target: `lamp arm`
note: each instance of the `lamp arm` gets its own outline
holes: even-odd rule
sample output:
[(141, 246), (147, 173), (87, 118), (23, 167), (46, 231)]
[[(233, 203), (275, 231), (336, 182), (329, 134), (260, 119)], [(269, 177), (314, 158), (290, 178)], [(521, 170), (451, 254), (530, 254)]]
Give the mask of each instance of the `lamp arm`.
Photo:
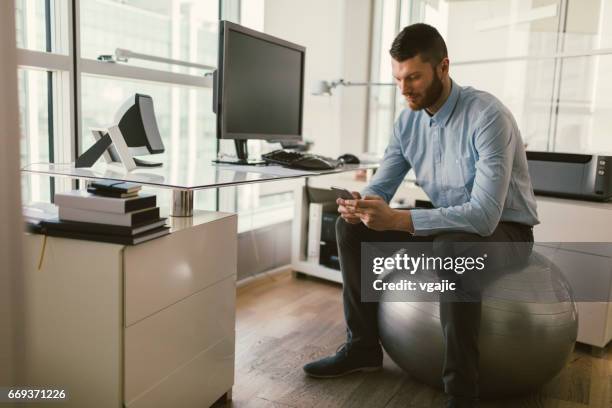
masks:
[(178, 65), (195, 68), (198, 68), (206, 70), (212, 70), (217, 69), (212, 66), (185, 61), (162, 57), (134, 52), (130, 50), (118, 48), (115, 51), (115, 60), (122, 62), (127, 62), (130, 58), (170, 64), (173, 65)]
[(342, 85), (347, 86), (394, 86), (397, 84), (393, 83), (375, 82), (357, 82), (347, 81), (342, 83)]

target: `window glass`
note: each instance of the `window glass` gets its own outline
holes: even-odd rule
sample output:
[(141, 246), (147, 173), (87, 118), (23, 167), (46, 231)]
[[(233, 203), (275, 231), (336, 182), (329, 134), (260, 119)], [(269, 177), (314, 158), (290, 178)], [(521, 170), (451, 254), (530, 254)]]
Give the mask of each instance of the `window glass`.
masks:
[[(19, 111), (20, 116), (21, 150), (21, 162), (22, 166), (32, 163), (51, 161), (50, 150), (49, 117), (49, 73), (45, 71), (18, 69)], [(49, 178), (40, 176), (23, 176), (22, 181), (22, 199), (24, 203), (35, 201), (50, 201)]]
[[(375, 58), (372, 65), (371, 82), (389, 83), (393, 82), (389, 49), (393, 40), (397, 34), (398, 1), (394, 0), (378, 0), (375, 4), (374, 13), (375, 25), (377, 33), (373, 38), (373, 54)], [(396, 91), (394, 86), (375, 86), (370, 88), (369, 105), (369, 115), (368, 131), (370, 135), (376, 135), (369, 140), (368, 151), (380, 154), (384, 151), (389, 139), (396, 114), (395, 108), (396, 100)]]
[(436, 8), (433, 2), (422, 1), (426, 12), (422, 13), (424, 21), (437, 27), (446, 40), (451, 60), (455, 62), (532, 55), (550, 55), (556, 48), (561, 10), (561, 0), (479, 0), (477, 1), (439, 1)]
[[(180, 1), (158, 0), (82, 0), (80, 4), (81, 53), (82, 57), (94, 59), (101, 55), (113, 55), (116, 48), (122, 48), (138, 53), (215, 66), (217, 62), (218, 23), (219, 5), (218, 0), (186, 0)], [(160, 68), (171, 68), (163, 64), (134, 59), (129, 61), (131, 65)], [(173, 66), (173, 70), (182, 72), (187, 69)]]
[[(569, 152), (612, 153), (612, 139), (609, 134), (612, 127), (612, 82), (608, 74), (612, 69), (612, 51), (606, 54), (562, 59), (560, 69), (558, 116), (555, 121), (550, 143), (551, 150)], [(604, 50), (612, 48), (612, 3), (608, 1), (580, 0), (569, 0), (566, 31), (562, 37), (564, 53), (588, 53), (594, 50)]]
[(551, 106), (553, 95), (554, 59), (543, 60), (515, 61), (457, 66), (451, 65), (451, 77), (461, 86), (471, 86), (490, 93), (499, 99), (512, 113), (518, 125), (524, 142), (530, 150), (547, 150), (548, 135), (551, 124)]
[[(612, 2), (595, 0), (469, 0), (459, 1), (403, 0), (400, 16), (400, 29), (407, 23), (425, 22), (435, 26), (446, 39), (451, 63), (451, 77), (462, 86), (470, 86), (490, 92), (501, 100), (512, 112), (516, 119), (528, 149), (574, 152), (612, 152), (612, 139), (608, 135), (611, 125), (610, 98), (612, 86), (606, 75), (612, 68)], [(390, 108), (374, 99), (370, 106), (370, 144), (378, 154), (383, 152), (388, 140), (388, 131), (393, 121)], [(403, 107), (404, 103), (397, 94), (394, 117)], [(372, 63), (383, 66), (386, 55), (373, 53), (379, 60)], [(374, 98), (385, 90), (379, 89), (372, 93)], [(587, 54), (584, 56), (562, 57), (569, 54)], [(376, 3), (393, 9), (382, 0)]]
[(612, 47), (612, 2), (608, 1), (594, 0), (568, 0), (568, 6), (567, 19), (565, 33), (561, 38), (563, 41), (563, 51), (569, 53), (577, 53), (586, 52), (597, 49), (604, 49)]
[(559, 97), (558, 115), (554, 130), (554, 136), (551, 141), (551, 150), (568, 152), (603, 153), (612, 153), (612, 139), (609, 134), (612, 127), (612, 80), (609, 74), (612, 70), (612, 55), (607, 55), (564, 59), (562, 66)]
[(51, 0), (15, 0), (16, 20), (16, 33), (17, 47), (27, 49), (38, 51), (47, 51), (46, 20), (46, 2)]

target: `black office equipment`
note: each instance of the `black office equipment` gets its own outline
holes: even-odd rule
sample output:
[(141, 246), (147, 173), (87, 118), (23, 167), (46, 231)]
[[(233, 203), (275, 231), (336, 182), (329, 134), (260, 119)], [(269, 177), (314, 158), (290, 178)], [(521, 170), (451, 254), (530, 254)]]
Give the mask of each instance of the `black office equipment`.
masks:
[(113, 180), (99, 180), (91, 182), (90, 186), (98, 191), (112, 191), (124, 193), (132, 193), (140, 191), (142, 189), (142, 185), (135, 183), (129, 182), (125, 182)]
[(136, 197), (138, 194), (138, 192), (130, 193), (123, 193), (118, 191), (98, 189), (92, 187), (88, 187), (87, 190), (90, 193), (94, 194), (98, 196), (117, 198), (125, 198)]
[(339, 258), (337, 244), (335, 229), (336, 222), (339, 216), (338, 212), (323, 212), (322, 219), (319, 258), (319, 263), (330, 268), (340, 270)]
[(338, 157), (337, 161), (347, 164), (359, 164), (360, 162), (359, 158), (353, 154), (347, 153)]
[(305, 47), (226, 21), (220, 21), (218, 64), (217, 69), (214, 73), (214, 90), (213, 109), (217, 116), (217, 138), (222, 139), (234, 139), (237, 156), (236, 160), (223, 159), (214, 161), (242, 164), (258, 164), (262, 162), (248, 160), (247, 139), (259, 139), (278, 142), (302, 140), (304, 67), (305, 59)]
[(75, 162), (75, 167), (91, 167), (102, 155), (107, 163), (120, 162), (129, 170), (138, 167), (157, 167), (163, 164), (144, 161), (133, 157), (137, 155), (159, 154), (164, 152), (164, 146), (157, 124), (152, 97), (138, 93), (126, 100), (116, 113), (114, 123), (107, 127), (91, 129), (96, 141), (90, 148), (79, 156)]
[(330, 189), (335, 192), (337, 198), (343, 199), (346, 200), (353, 200), (354, 198), (351, 191), (342, 187), (332, 186), (331, 185)]
[(41, 226), (40, 233), (50, 236), (57, 237), (101, 242), (114, 243), (124, 245), (134, 245), (167, 235), (170, 233), (170, 227), (163, 226), (135, 235), (109, 235), (97, 233), (69, 231), (65, 230), (46, 228)]
[(262, 159), (267, 163), (279, 164), (287, 167), (308, 170), (329, 170), (337, 168), (339, 165), (338, 161), (322, 156), (297, 152), (290, 152), (282, 150), (275, 150), (275, 151), (262, 155)]
[(66, 221), (55, 219), (40, 221), (39, 225), (47, 230), (60, 231), (64, 231), (68, 233), (75, 233), (98, 234), (108, 236), (112, 235), (121, 236), (132, 236), (139, 235), (152, 230), (157, 229), (166, 225), (166, 218), (161, 218), (132, 226), (121, 226), (106, 224), (91, 223), (70, 221)]
[(585, 154), (573, 154), (565, 153), (528, 151), (527, 155), (529, 172), (534, 191), (537, 194), (588, 200), (605, 201), (612, 197), (612, 156)]

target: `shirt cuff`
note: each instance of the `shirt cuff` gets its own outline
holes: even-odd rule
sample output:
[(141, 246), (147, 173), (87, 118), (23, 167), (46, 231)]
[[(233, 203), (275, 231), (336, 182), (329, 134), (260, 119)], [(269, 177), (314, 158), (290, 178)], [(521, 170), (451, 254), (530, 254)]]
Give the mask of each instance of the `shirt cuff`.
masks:
[(378, 196), (382, 198), (385, 202), (389, 203), (389, 201), (385, 195), (370, 189), (368, 189), (366, 188), (360, 192), (362, 198), (366, 196), (367, 195)]
[(431, 235), (432, 215), (432, 211), (428, 209), (414, 209), (410, 211), (414, 231), (413, 235), (418, 236), (424, 236)]

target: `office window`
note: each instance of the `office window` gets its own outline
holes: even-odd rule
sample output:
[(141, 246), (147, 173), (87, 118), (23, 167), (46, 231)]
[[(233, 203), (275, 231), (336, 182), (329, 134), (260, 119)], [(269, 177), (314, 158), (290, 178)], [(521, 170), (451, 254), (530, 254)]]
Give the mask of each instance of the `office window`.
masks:
[[(451, 75), (461, 86), (471, 86), (490, 92), (501, 100), (512, 112), (520, 128), (524, 141), (531, 150), (548, 150), (549, 137), (554, 121), (552, 106), (554, 94), (556, 62), (554, 58), (538, 59), (533, 57), (552, 55), (556, 50), (561, 20), (562, 3), (558, 0), (550, 0), (535, 2), (528, 0), (497, 0), (489, 2), (467, 1), (460, 4), (444, 2), (438, 8), (424, 6), (414, 15), (420, 15), (433, 25), (437, 26), (447, 41), (451, 63)], [(467, 25), (468, 16), (471, 23)]]
[[(21, 135), (21, 161), (22, 165), (34, 162), (57, 162), (70, 161), (72, 131), (70, 123), (70, 114), (67, 109), (70, 105), (70, 88), (72, 60), (68, 54), (68, 28), (65, 24), (68, 17), (67, 0), (16, 0), (16, 38), (18, 49), (18, 81)], [(22, 200), (26, 203), (33, 201), (50, 201), (55, 188), (64, 184), (49, 177), (32, 176), (22, 177)]]
[[(216, 66), (217, 54), (217, 34), (219, 11), (219, 0), (186, 0), (182, 1), (156, 0), (143, 1), (139, 0), (81, 0), (80, 18), (81, 24), (81, 57), (94, 59), (103, 54), (113, 54), (116, 48), (121, 48), (144, 54)], [(188, 72), (189, 68), (170, 66), (149, 61), (133, 60), (130, 65), (169, 69), (180, 72)]]
[[(531, 150), (582, 152), (609, 152), (612, 146), (606, 130), (610, 128), (609, 99), (611, 82), (602, 72), (609, 72), (612, 59), (612, 3), (595, 0), (478, 0), (452, 1), (404, 0), (398, 1), (376, 0), (376, 7), (389, 13), (396, 11), (396, 33), (407, 24), (424, 21), (436, 27), (446, 39), (451, 63), (451, 77), (463, 86), (472, 86), (492, 93), (511, 109), (521, 130), (524, 141)], [(369, 130), (369, 149), (380, 154), (386, 145), (393, 121), (405, 106), (398, 94), (396, 106), (387, 108), (370, 99), (370, 123), (384, 122)], [(372, 66), (384, 66), (390, 62), (388, 54), (374, 54)], [(388, 50), (392, 39), (380, 45)], [(374, 18), (382, 19), (380, 12)], [(401, 19), (406, 19), (406, 24), (401, 23)]]
[[(94, 142), (89, 128), (111, 123), (116, 111), (127, 98), (135, 93), (142, 93), (152, 96), (159, 128), (166, 151), (151, 160), (162, 161), (171, 171), (191, 174), (197, 171), (196, 165), (197, 161), (211, 161), (216, 155), (217, 147), (215, 117), (212, 111), (212, 90), (198, 85), (207, 71), (200, 69), (136, 59), (110, 64), (118, 64), (118, 69), (105, 70), (110, 76), (100, 76), (98, 70), (102, 69), (99, 62), (94, 60), (101, 55), (113, 55), (117, 48), (151, 56), (215, 66), (217, 61), (219, 6), (218, 0), (186, 0), (182, 1), (160, 0), (147, 1), (133, 0), (80, 0), (80, 26), (82, 67), (81, 82), (82, 113), (79, 145), (83, 151)], [(194, 204), (196, 208), (215, 210), (217, 203), (217, 194), (215, 190), (196, 192)], [(123, 77), (122, 65), (144, 69), (137, 73), (138, 79)], [(158, 194), (160, 202), (170, 203), (170, 192), (161, 190)], [(169, 73), (181, 73), (183, 77), (174, 77)]]
[(609, 72), (612, 72), (612, 55), (603, 55), (569, 59), (564, 62), (561, 73), (559, 96), (559, 110), (551, 143), (558, 151), (601, 152), (612, 152), (612, 139), (609, 134), (612, 127), (612, 81), (609, 77)]
[(17, 46), (20, 48), (41, 51), (47, 51), (47, 27), (46, 23), (47, 17), (47, 12), (51, 2), (50, 0), (15, 0), (16, 22), (16, 32)]
[[(50, 141), (49, 90), (50, 73), (45, 71), (18, 69), (18, 84), (19, 106), (21, 138), (21, 164), (52, 161), (52, 141)], [(22, 198), (25, 203), (36, 201), (50, 201), (51, 188), (49, 178), (33, 175), (22, 178)]]
[[(400, 2), (396, 0), (377, 0), (374, 5), (373, 16), (372, 59), (370, 81), (378, 83), (392, 82), (391, 62), (388, 56), (388, 51), (393, 40), (398, 31), (399, 23), (399, 16), (403, 15)], [(369, 105), (368, 135), (390, 135), (395, 117), (397, 93), (396, 87), (379, 86), (370, 88)], [(368, 137), (368, 152), (383, 152), (388, 140), (384, 137)]]
[(612, 80), (608, 74), (612, 67), (612, 5), (611, 1), (571, 0), (567, 4), (567, 17), (562, 38), (563, 52), (580, 56), (562, 59), (559, 64), (558, 111), (550, 144), (558, 151), (571, 151), (603, 153), (612, 151), (612, 140), (610, 136), (612, 121)]
[[(103, 62), (96, 59), (101, 55), (113, 56), (119, 47), (144, 55), (215, 66), (217, 61), (218, 27), (219, 17), (244, 24), (258, 30), (263, 30), (264, 0), (249, 0), (242, 8), (238, 0), (77, 0), (17, 0), (16, 15), (20, 70), (20, 96), (22, 123), (22, 161), (24, 165), (37, 161), (68, 163), (94, 143), (90, 128), (111, 124), (119, 105), (136, 92), (153, 96), (158, 123), (167, 152), (151, 160), (161, 160), (175, 172), (194, 172), (198, 161), (209, 161), (217, 155), (215, 116), (212, 111), (212, 90), (204, 86), (205, 70), (167, 63), (154, 62), (132, 58), (125, 62)], [(195, 194), (195, 207), (201, 209), (224, 209), (238, 212), (243, 230), (292, 218), (293, 207), (291, 183), (273, 183), (269, 186), (257, 185), (200, 192)], [(60, 184), (43, 177), (24, 177), (24, 201), (50, 201), (54, 190), (73, 187), (65, 180)], [(254, 140), (250, 149), (255, 154), (278, 147)], [(170, 191), (157, 190), (161, 202), (170, 203)], [(81, 44), (75, 55), (69, 45), (74, 42)]]

